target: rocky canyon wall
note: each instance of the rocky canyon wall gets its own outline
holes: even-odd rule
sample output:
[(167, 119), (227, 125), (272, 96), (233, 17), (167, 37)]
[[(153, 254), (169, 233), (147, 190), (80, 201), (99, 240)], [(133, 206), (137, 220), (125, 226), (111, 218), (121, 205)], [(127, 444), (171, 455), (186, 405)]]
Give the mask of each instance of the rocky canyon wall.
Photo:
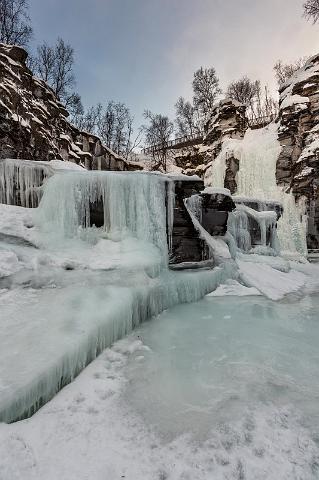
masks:
[(19, 158), (37, 160), (46, 160), (57, 159), (74, 162), (82, 165), (89, 169), (116, 170), (132, 170), (139, 169), (138, 165), (127, 161), (105, 146), (97, 136), (78, 130), (68, 120), (68, 112), (58, 100), (51, 88), (43, 81), (34, 77), (26, 65), (27, 54), (25, 50), (16, 46), (0, 44), (0, 158)]
[(278, 158), (276, 175), (278, 184), (282, 185), (293, 192), (297, 198), (305, 197), (307, 201), (308, 227), (308, 248), (319, 249), (319, 117), (319, 54), (308, 60), (305, 66), (294, 74), (289, 81), (280, 88), (280, 105), (278, 138), (282, 146), (282, 150)]

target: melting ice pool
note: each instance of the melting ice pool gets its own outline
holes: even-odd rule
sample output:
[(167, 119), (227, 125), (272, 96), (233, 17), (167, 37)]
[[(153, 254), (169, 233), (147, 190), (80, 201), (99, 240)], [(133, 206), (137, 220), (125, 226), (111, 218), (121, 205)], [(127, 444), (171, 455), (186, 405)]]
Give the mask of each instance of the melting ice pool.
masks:
[(305, 428), (309, 442), (319, 443), (319, 296), (308, 296), (301, 299), (291, 298), (281, 302), (273, 302), (263, 297), (207, 297), (203, 300), (189, 305), (180, 305), (166, 311), (150, 322), (144, 324), (134, 332), (134, 337), (139, 337), (150, 350), (133, 354), (125, 370), (129, 381), (126, 391), (126, 398), (148, 425), (153, 426), (163, 437), (171, 439), (181, 434), (191, 432), (198, 439), (207, 440), (213, 431), (247, 420), (248, 424), (246, 435), (252, 435), (257, 414), (270, 413), (260, 437), (270, 435), (269, 442), (273, 441), (278, 426), (289, 430), (289, 422), (297, 422), (293, 429)]

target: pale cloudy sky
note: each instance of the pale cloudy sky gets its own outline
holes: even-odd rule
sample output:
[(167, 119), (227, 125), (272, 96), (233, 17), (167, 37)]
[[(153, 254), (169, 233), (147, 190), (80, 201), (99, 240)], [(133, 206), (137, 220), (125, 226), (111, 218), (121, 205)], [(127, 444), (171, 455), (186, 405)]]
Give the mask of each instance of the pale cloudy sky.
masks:
[(231, 81), (245, 74), (254, 79), (260, 79), (274, 91), (276, 87), (272, 67), (278, 58), (288, 61), (319, 52), (319, 25), (313, 25), (302, 17), (302, 0), (30, 0), (31, 14), (35, 33), (34, 44), (43, 40), (53, 43), (59, 35), (74, 47), (76, 55), (77, 90), (81, 94), (84, 105), (110, 100), (123, 101), (130, 107), (138, 122), (142, 122), (142, 112), (146, 108), (158, 113), (163, 113), (173, 116), (175, 100), (181, 95), (190, 98), (193, 72), (202, 65), (215, 67), (223, 88)]

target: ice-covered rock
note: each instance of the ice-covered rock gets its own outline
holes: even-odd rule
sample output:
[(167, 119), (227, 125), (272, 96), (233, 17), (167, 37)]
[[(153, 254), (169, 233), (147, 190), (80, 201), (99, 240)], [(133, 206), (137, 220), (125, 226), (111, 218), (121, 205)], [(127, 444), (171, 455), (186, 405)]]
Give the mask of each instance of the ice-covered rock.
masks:
[(305, 65), (292, 76), (280, 89), (280, 106), (279, 119), (280, 123), (278, 137), (282, 147), (277, 164), (276, 176), (278, 183), (290, 189), (298, 199), (302, 196), (306, 198), (306, 208), (308, 216), (308, 232), (307, 236), (308, 248), (319, 249), (319, 200), (318, 189), (319, 163), (318, 159), (319, 149), (319, 55), (315, 55), (308, 60)]

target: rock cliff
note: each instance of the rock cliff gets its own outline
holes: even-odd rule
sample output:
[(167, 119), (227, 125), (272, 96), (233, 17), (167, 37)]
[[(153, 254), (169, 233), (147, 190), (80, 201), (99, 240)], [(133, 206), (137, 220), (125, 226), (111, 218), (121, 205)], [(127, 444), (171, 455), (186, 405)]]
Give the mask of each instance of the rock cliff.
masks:
[(319, 181), (319, 54), (308, 60), (304, 67), (296, 72), (280, 90), (279, 134), (278, 138), (282, 146), (282, 150), (278, 158), (276, 175), (278, 184), (285, 186), (294, 193), (297, 198), (305, 196), (308, 218), (308, 248), (319, 249), (319, 197), (318, 193)]
[[(243, 137), (248, 126), (246, 115), (246, 107), (237, 101), (229, 99), (223, 99), (215, 106), (210, 115), (205, 126), (205, 134), (203, 144), (182, 150), (175, 155), (175, 162), (177, 166), (183, 168), (183, 173), (190, 175), (196, 174), (202, 177), (204, 177), (206, 171), (210, 166), (221, 150), (223, 141), (232, 138), (239, 139)], [(231, 186), (235, 181), (236, 171), (236, 159), (229, 158), (227, 169), (227, 176), (229, 180), (226, 187), (233, 191), (235, 190)]]
[(89, 169), (124, 170), (131, 170), (138, 169), (138, 165), (128, 162), (102, 144), (101, 140), (95, 135), (80, 131), (68, 122), (68, 112), (58, 100), (51, 88), (43, 81), (34, 77), (26, 65), (27, 54), (25, 50), (17, 46), (0, 44), (0, 158), (20, 158), (36, 160), (48, 160), (55, 159), (66, 160), (80, 164)]

